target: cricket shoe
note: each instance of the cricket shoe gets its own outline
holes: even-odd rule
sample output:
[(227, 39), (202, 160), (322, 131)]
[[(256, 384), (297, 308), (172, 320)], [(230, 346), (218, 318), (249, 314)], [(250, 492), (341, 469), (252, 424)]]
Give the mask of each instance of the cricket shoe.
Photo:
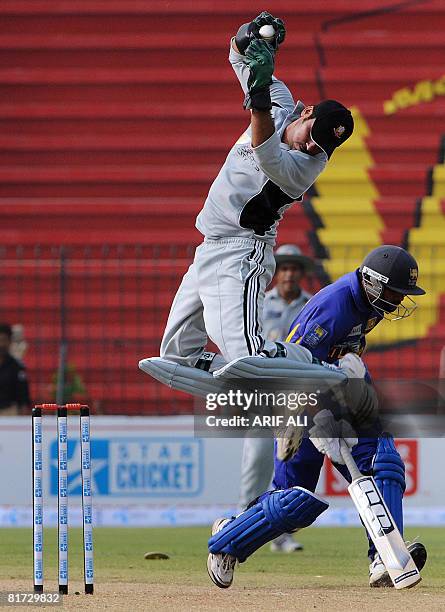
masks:
[[(376, 553), (372, 562), (369, 567), (369, 585), (374, 588), (385, 587), (393, 587), (393, 583), (378, 553)], [(425, 546), (419, 542), (415, 542), (407, 545), (408, 551), (409, 551), (418, 570), (421, 571), (426, 563), (427, 557), (427, 552)]]
[[(207, 570), (210, 577), (214, 584), (221, 588), (227, 588), (231, 586), (235, 567), (237, 561), (236, 557), (227, 553), (216, 553), (218, 554), (209, 553), (207, 563)], [(229, 519), (220, 518), (215, 520), (212, 527), (212, 536), (219, 532), (231, 520)]]
[(271, 543), (270, 548), (272, 552), (292, 553), (298, 551), (303, 550), (303, 546), (300, 542), (296, 541), (290, 533), (285, 533), (275, 539)]

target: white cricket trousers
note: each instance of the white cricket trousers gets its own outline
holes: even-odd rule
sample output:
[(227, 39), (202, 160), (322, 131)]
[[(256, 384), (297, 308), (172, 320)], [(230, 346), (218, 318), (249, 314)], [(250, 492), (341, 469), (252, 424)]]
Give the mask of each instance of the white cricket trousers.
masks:
[(240, 238), (225, 238), (216, 240), (206, 239), (196, 250), (194, 260), (184, 277), (173, 301), (161, 345), (160, 357), (193, 367), (204, 351), (209, 338), (216, 344), (225, 360), (230, 361), (236, 358), (256, 354), (264, 350), (272, 356), (277, 352), (275, 343), (262, 339), (262, 316), (265, 291), (272, 279), (275, 269), (273, 247), (260, 240)]
[(274, 439), (271, 432), (271, 437), (255, 437), (255, 430), (253, 430), (251, 435), (247, 433), (244, 439), (241, 467), (240, 490), (238, 506), (240, 511), (244, 509), (256, 498), (271, 488), (271, 482), (274, 470)]

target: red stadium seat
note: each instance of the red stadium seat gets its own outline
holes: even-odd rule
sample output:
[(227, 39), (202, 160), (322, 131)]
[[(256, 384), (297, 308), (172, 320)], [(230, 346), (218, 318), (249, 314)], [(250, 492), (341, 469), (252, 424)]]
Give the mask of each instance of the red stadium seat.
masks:
[[(193, 222), (228, 150), (249, 124), (249, 115), (242, 110), (243, 95), (226, 59), (229, 39), (241, 22), (253, 16), (252, 3), (245, 0), (174, 2), (127, 0), (66, 0), (55, 5), (44, 0), (3, 0), (0, 4), (0, 218), (1, 227), (0, 272), (2, 276), (1, 319), (24, 325), (29, 347), (26, 357), (36, 400), (46, 401), (56, 368), (60, 325), (60, 256), (66, 256), (66, 295), (69, 360), (76, 366), (98, 411), (130, 414), (191, 411), (193, 402), (183, 394), (173, 394), (136, 370), (138, 358), (156, 353), (172, 297), (201, 237)], [(355, 107), (357, 131), (330, 164), (334, 169), (311, 188), (305, 206), (295, 205), (280, 226), (279, 243), (297, 243), (305, 253), (323, 259), (326, 273), (356, 266), (363, 250), (383, 241), (406, 245), (407, 236), (422, 258), (420, 263), (436, 299), (429, 302), (427, 333), (406, 345), (370, 351), (367, 358), (375, 376), (436, 376), (440, 343), (444, 345), (445, 305), (437, 289), (438, 270), (432, 269), (430, 241), (440, 233), (443, 209), (428, 205), (424, 197), (433, 194), (434, 165), (442, 162), (445, 127), (445, 98), (441, 89), (445, 3), (435, 0), (383, 11), (381, 0), (315, 0), (302, 6), (279, 0), (272, 7), (287, 23), (286, 49), (278, 54), (276, 74), (286, 80), (296, 97), (310, 105), (323, 97), (335, 97)], [(308, 281), (314, 291), (327, 277)], [(421, 237), (410, 229), (422, 226)]]

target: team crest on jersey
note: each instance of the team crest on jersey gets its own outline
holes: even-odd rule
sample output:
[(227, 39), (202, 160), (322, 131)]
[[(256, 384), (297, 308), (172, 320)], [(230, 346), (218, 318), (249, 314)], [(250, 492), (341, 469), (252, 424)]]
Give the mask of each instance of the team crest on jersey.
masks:
[(367, 333), (370, 331), (374, 328), (378, 321), (378, 317), (372, 317), (366, 322), (365, 333)]
[(337, 138), (341, 138), (345, 131), (345, 127), (341, 125), (335, 128), (334, 129), (334, 133)]
[(304, 343), (312, 347), (315, 347), (327, 336), (328, 332), (318, 324), (315, 323), (310, 329), (309, 332), (304, 335)]

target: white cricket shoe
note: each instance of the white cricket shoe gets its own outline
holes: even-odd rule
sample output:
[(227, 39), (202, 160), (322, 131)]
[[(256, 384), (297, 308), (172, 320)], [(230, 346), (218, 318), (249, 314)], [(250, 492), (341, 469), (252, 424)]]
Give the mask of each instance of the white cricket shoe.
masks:
[[(210, 577), (214, 584), (221, 588), (227, 588), (231, 586), (235, 567), (237, 561), (236, 557), (227, 553), (216, 553), (218, 554), (209, 553), (207, 563), (207, 570)], [(213, 523), (211, 533), (214, 535), (219, 532), (230, 519), (220, 518)]]
[(370, 563), (369, 570), (369, 583), (370, 587), (389, 587), (393, 586), (392, 581), (378, 553), (375, 553), (374, 560)]
[[(369, 585), (374, 588), (383, 587), (393, 587), (392, 581), (378, 553), (376, 553), (369, 567)], [(407, 542), (407, 547), (418, 570), (421, 571), (426, 563), (427, 557), (427, 552), (423, 544), (419, 542), (414, 542), (410, 544)]]
[(290, 533), (284, 533), (271, 542), (270, 547), (271, 551), (274, 552), (291, 553), (297, 551), (303, 550), (303, 546), (300, 542), (296, 541)]

